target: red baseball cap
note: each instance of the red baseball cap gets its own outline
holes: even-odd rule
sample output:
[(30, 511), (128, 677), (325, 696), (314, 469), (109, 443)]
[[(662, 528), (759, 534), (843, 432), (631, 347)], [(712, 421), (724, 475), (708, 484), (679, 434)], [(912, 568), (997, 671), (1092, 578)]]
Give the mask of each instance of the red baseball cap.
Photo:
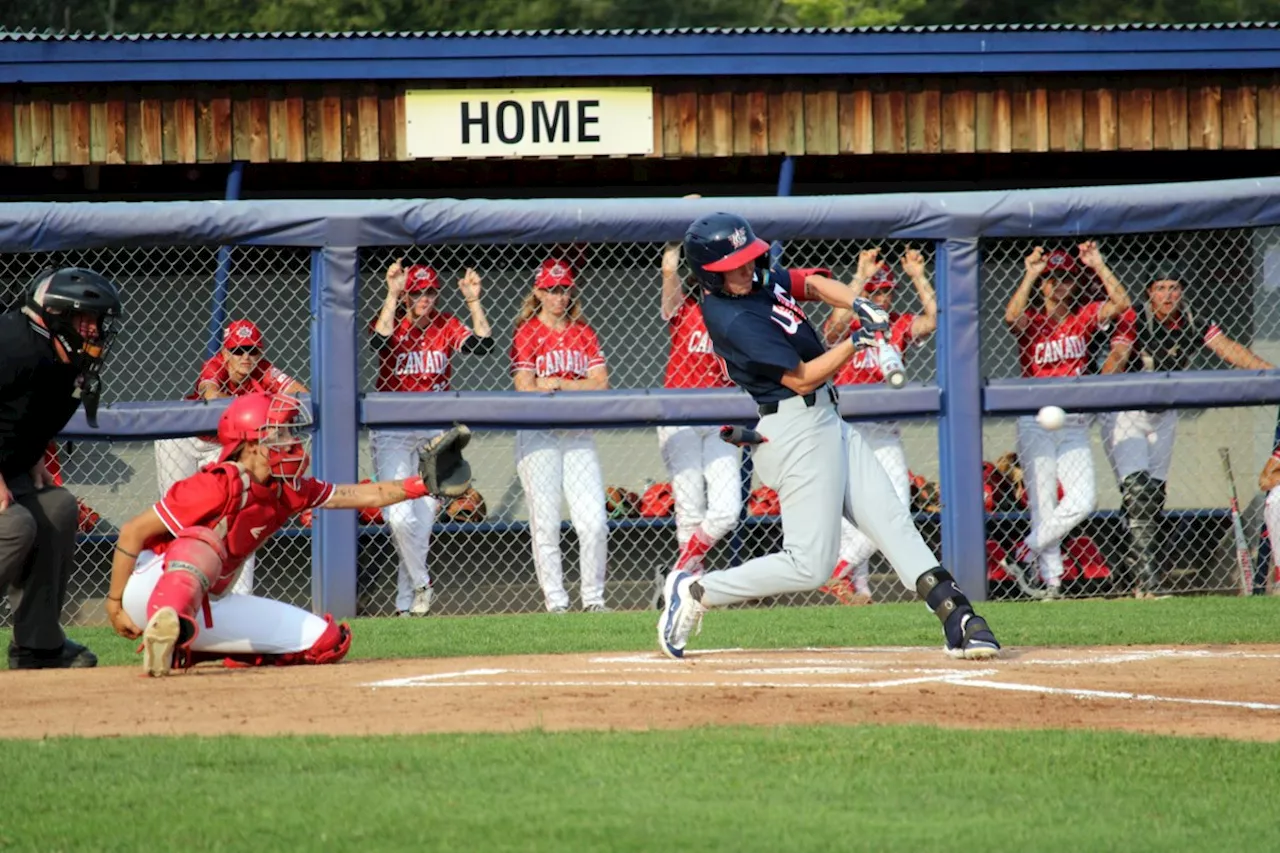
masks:
[(413, 265), (406, 272), (406, 278), (405, 293), (412, 293), (430, 289), (434, 290), (440, 288), (440, 283), (437, 273), (432, 267), (425, 265)]
[(1074, 273), (1079, 272), (1079, 267), (1074, 257), (1066, 249), (1054, 249), (1045, 256), (1045, 273), (1055, 272)]
[(575, 283), (572, 268), (568, 263), (554, 258), (549, 258), (542, 263), (535, 279), (535, 287), (539, 289), (548, 289), (560, 286), (573, 287)]
[(882, 261), (878, 266), (876, 271), (864, 286), (864, 292), (871, 292), (894, 289), (896, 285), (895, 277), (887, 263)]
[(251, 346), (262, 350), (265, 345), (265, 340), (259, 328), (250, 320), (244, 319), (234, 321), (228, 325), (224, 337), (223, 346), (227, 349), (243, 346)]

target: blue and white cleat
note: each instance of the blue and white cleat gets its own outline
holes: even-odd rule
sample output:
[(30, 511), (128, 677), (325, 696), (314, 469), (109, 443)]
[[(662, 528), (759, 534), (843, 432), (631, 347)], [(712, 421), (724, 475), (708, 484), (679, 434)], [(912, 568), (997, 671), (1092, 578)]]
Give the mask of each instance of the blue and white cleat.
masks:
[(699, 626), (705, 609), (699, 600), (702, 591), (695, 575), (689, 572), (671, 572), (664, 583), (665, 606), (659, 618), (657, 627), (659, 647), (664, 654), (673, 659), (679, 659), (683, 657), (686, 644), (690, 636)]

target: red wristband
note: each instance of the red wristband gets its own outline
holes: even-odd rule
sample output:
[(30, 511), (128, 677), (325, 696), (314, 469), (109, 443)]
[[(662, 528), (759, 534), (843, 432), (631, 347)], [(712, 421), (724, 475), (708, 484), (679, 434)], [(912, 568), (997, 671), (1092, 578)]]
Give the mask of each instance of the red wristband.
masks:
[(415, 499), (427, 496), (429, 492), (424, 481), (421, 476), (413, 476), (403, 481), (403, 487), (406, 495), (406, 499)]

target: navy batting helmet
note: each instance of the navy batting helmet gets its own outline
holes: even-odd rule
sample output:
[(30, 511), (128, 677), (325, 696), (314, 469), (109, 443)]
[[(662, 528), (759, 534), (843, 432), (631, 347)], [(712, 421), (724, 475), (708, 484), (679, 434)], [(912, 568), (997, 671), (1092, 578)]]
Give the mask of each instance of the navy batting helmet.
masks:
[(685, 258), (696, 276), (709, 291), (719, 294), (724, 284), (724, 272), (754, 261), (756, 268), (764, 274), (771, 267), (770, 245), (756, 236), (747, 220), (738, 215), (720, 212), (704, 216), (692, 223), (687, 230), (684, 239)]

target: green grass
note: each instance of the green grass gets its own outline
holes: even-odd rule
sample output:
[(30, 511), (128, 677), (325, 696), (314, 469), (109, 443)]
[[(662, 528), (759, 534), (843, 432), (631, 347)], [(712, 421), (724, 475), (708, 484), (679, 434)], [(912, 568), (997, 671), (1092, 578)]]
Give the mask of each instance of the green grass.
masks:
[[(1092, 600), (1047, 603), (995, 602), (979, 606), (1005, 646), (1280, 643), (1280, 597), (1252, 598), (1202, 597), (1158, 601)], [(403, 619), (354, 619), (352, 658), (398, 658), (620, 651), (655, 648), (656, 613), (646, 611), (602, 614), (581, 613)], [(939, 622), (918, 603), (855, 608), (823, 607), (714, 611), (706, 615), (703, 634), (691, 641), (689, 648), (941, 645)], [(69, 636), (90, 646), (105, 665), (136, 665), (135, 644), (117, 637), (107, 628), (72, 628)], [(0, 640), (7, 642), (9, 632), (0, 632)]]
[(6, 790), (6, 813), (0, 821), (0, 850), (161, 850), (744, 851), (1105, 850), (1267, 850), (1280, 845), (1271, 801), (1280, 746), (1073, 732), (965, 732), (903, 727), (855, 728), (815, 727), (762, 729), (724, 728), (682, 732), (485, 735), (378, 738), (56, 740), (0, 743)]
[[(173, 850), (734, 851), (1118, 850), (1280, 850), (1280, 832), (1271, 803), (1280, 745), (1078, 731), (962, 731), (924, 727), (784, 727), (773, 728), (702, 728), (685, 731), (546, 733), (356, 738), (161, 738), (0, 740), (0, 775), (6, 795), (0, 822), (0, 850)], [(1187, 598), (1155, 602), (990, 603), (981, 607), (1006, 645), (1280, 643), (1280, 599)], [(382, 658), (653, 649), (655, 613), (627, 613), (356, 620), (353, 658)], [(940, 644), (937, 622), (919, 604), (712, 612), (692, 648)], [(103, 629), (77, 628), (69, 633), (98, 651), (105, 665), (137, 665), (132, 644)], [(417, 710), (429, 721), (434, 697), (423, 696)]]

